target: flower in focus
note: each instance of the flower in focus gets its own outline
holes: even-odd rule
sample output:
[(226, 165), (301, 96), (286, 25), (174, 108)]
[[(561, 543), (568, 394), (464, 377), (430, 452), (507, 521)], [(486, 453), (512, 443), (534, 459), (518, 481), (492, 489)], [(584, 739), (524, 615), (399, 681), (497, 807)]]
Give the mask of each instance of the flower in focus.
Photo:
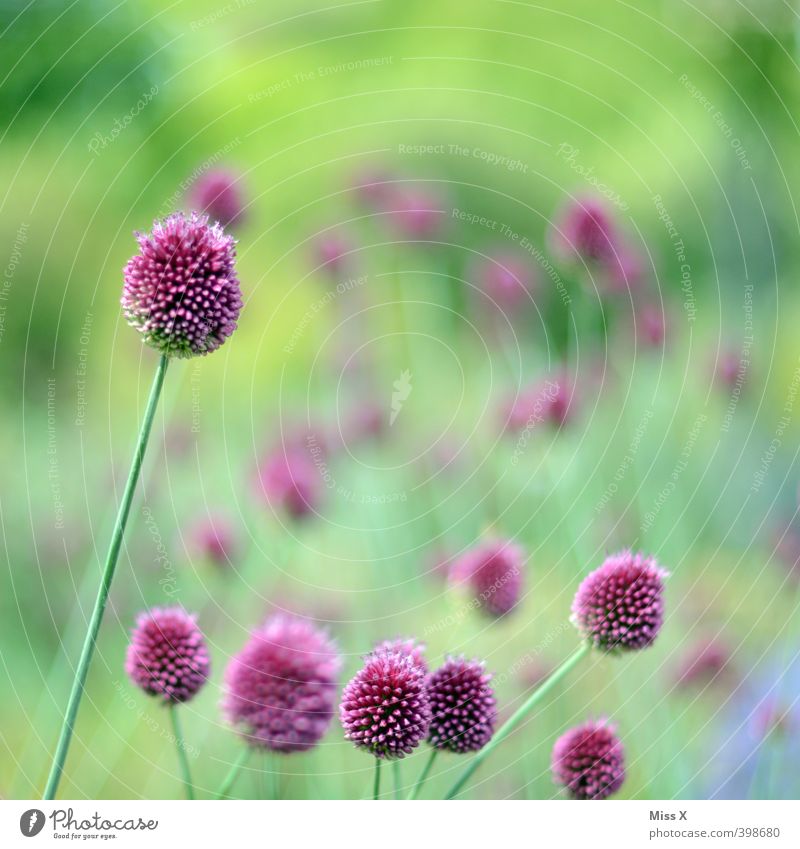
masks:
[(165, 702), (176, 704), (192, 699), (205, 683), (210, 671), (210, 661), (206, 643), (196, 623), (196, 618), (179, 607), (154, 608), (138, 616), (127, 651), (125, 669), (132, 682), (148, 694), (156, 696)]
[(425, 684), (426, 674), (412, 657), (401, 651), (383, 651), (368, 655), (362, 668), (344, 688), (340, 708), (340, 719), (347, 739), (376, 757), (388, 759), (401, 758), (413, 751), (426, 736), (430, 721), (430, 704)]
[(551, 767), (555, 783), (565, 787), (573, 799), (604, 799), (620, 789), (625, 779), (625, 760), (623, 747), (614, 727), (602, 721), (587, 723), (569, 730), (556, 741), (552, 753)]
[(222, 227), (234, 227), (242, 222), (245, 216), (244, 204), (240, 186), (240, 177), (231, 171), (224, 169), (214, 169), (202, 175), (195, 183), (189, 196), (189, 202), (191, 207), (207, 214), (210, 220), (218, 222)]
[(522, 591), (523, 579), (522, 571), (523, 553), (521, 548), (508, 540), (492, 540), (477, 546), (464, 554), (453, 563), (450, 572), (450, 582), (457, 586), (466, 586), (482, 609), (493, 616), (502, 616), (510, 612), (518, 602)]
[(407, 655), (416, 664), (421, 668), (424, 673), (428, 673), (428, 665), (424, 655), (426, 647), (424, 643), (419, 643), (413, 638), (398, 638), (391, 640), (385, 640), (375, 646), (372, 653), (377, 654), (388, 652), (395, 652)]
[(202, 517), (188, 530), (188, 541), (190, 550), (198, 557), (218, 566), (223, 566), (231, 563), (234, 555), (236, 544), (236, 536), (232, 523), (224, 516), (220, 514)]
[(664, 611), (664, 581), (668, 573), (657, 565), (654, 559), (638, 553), (623, 551), (607, 558), (602, 565), (583, 580), (574, 598), (572, 606), (572, 620), (581, 634), (595, 647), (605, 651), (639, 650), (654, 643), (663, 623)]
[(284, 753), (303, 751), (312, 748), (326, 733), (334, 714), (340, 660), (335, 646), (326, 633), (304, 619), (276, 614), (254, 632), (245, 646), (231, 661), (225, 673), (225, 692), (222, 709), (226, 718), (242, 735), (249, 745)]
[(240, 287), (234, 268), (235, 254), (234, 239), (225, 234), (219, 225), (209, 225), (206, 217), (194, 213), (189, 217), (177, 212), (164, 220), (155, 222), (151, 234), (136, 234), (141, 251), (130, 259), (124, 270), (124, 284), (121, 302), (126, 320), (141, 333), (146, 343), (166, 356), (187, 357), (206, 354), (217, 349), (235, 331), (242, 304)]
[(486, 745), (492, 737), (497, 716), (495, 695), (490, 685), (491, 675), (486, 673), (482, 662), (460, 658), (448, 658), (443, 666), (430, 675), (427, 684), (431, 710), (431, 721), (427, 741), (436, 748), (459, 753), (478, 751)]

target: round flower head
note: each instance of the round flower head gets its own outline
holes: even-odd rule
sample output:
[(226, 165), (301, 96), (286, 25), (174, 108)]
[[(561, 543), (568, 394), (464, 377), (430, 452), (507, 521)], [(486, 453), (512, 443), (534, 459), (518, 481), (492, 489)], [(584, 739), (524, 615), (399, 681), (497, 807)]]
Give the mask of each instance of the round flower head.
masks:
[(526, 302), (536, 287), (536, 279), (533, 267), (516, 256), (505, 254), (499, 254), (478, 264), (475, 274), (479, 289), (502, 309), (512, 309), (520, 306)]
[(238, 175), (225, 169), (215, 169), (204, 174), (196, 182), (190, 194), (190, 201), (192, 207), (208, 214), (211, 221), (215, 221), (224, 227), (232, 227), (240, 223), (244, 217), (244, 205)]
[(638, 308), (634, 316), (635, 324), (638, 338), (645, 347), (659, 348), (663, 347), (666, 336), (666, 317), (663, 308), (651, 303), (645, 303)]
[(390, 221), (400, 236), (411, 241), (432, 239), (437, 235), (444, 222), (443, 210), (444, 202), (437, 194), (425, 188), (415, 188), (401, 187), (395, 189), (389, 196), (387, 202)]
[(747, 369), (747, 362), (743, 360), (740, 354), (732, 350), (728, 350), (721, 353), (716, 364), (716, 377), (720, 385), (727, 390), (741, 389), (745, 381)]
[(210, 517), (204, 516), (189, 528), (189, 544), (191, 551), (204, 560), (219, 566), (224, 566), (231, 562), (236, 547), (235, 532), (227, 518), (221, 515), (215, 515)]
[(127, 651), (125, 669), (132, 682), (150, 695), (156, 696), (168, 703), (179, 703), (188, 701), (198, 692), (207, 680), (210, 669), (210, 660), (206, 644), (193, 616), (179, 607), (155, 608), (139, 615)]
[(383, 651), (368, 655), (363, 667), (344, 689), (340, 706), (340, 719), (347, 739), (379, 758), (401, 758), (413, 751), (427, 734), (430, 718), (430, 706), (425, 684), (425, 672), (407, 653), (396, 651)]
[(284, 753), (308, 750), (316, 745), (326, 732), (334, 715), (337, 681), (340, 663), (335, 646), (325, 633), (306, 620), (277, 614), (254, 632), (242, 651), (231, 660), (225, 675), (225, 692), (222, 709), (228, 721), (237, 728), (250, 745)]
[(383, 641), (375, 646), (372, 653), (377, 654), (388, 652), (396, 652), (407, 655), (416, 664), (427, 674), (428, 670), (428, 665), (426, 660), (424, 654), (426, 648), (425, 644), (419, 643), (413, 638), (395, 638), (397, 639)]
[(552, 773), (555, 782), (566, 788), (574, 799), (605, 799), (621, 787), (625, 778), (624, 751), (614, 727), (602, 720), (597, 722), (590, 722), (571, 729), (557, 740), (552, 751)]
[(456, 585), (466, 585), (483, 610), (493, 616), (502, 616), (510, 612), (518, 602), (522, 589), (523, 580), (522, 569), (523, 553), (520, 547), (507, 540), (491, 540), (472, 549), (456, 560), (451, 568), (450, 577), (451, 582)]
[(572, 620), (582, 635), (596, 647), (606, 651), (638, 650), (651, 645), (657, 637), (663, 622), (664, 608), (663, 596), (665, 579), (668, 573), (657, 565), (654, 559), (638, 553), (623, 551), (607, 558), (603, 564), (584, 579), (575, 595), (572, 606)]
[(155, 222), (151, 234), (136, 234), (141, 251), (129, 260), (124, 270), (124, 284), (121, 302), (126, 320), (141, 333), (145, 342), (167, 356), (184, 357), (207, 354), (217, 349), (235, 331), (242, 304), (240, 288), (234, 269), (235, 251), (233, 238), (225, 234), (219, 225), (209, 225), (207, 217), (194, 213), (189, 217), (177, 212), (164, 220)]
[(293, 518), (303, 518), (315, 512), (320, 499), (323, 482), (319, 472), (307, 450), (291, 446), (278, 448), (268, 457), (259, 470), (259, 485), (261, 492), (268, 502), (276, 508), (282, 508)]
[(317, 240), (315, 247), (316, 259), (319, 266), (336, 275), (347, 270), (350, 260), (349, 255), (352, 250), (352, 244), (340, 234), (331, 232)]
[(448, 658), (443, 666), (430, 675), (428, 681), (428, 692), (431, 708), (431, 722), (428, 737), (429, 743), (436, 748), (457, 753), (477, 751), (487, 744), (492, 736), (497, 715), (495, 694), (489, 684), (492, 676), (485, 672), (483, 663), (474, 660), (468, 661), (462, 658)]
[(538, 423), (546, 423), (558, 428), (566, 425), (574, 414), (577, 406), (577, 388), (565, 369), (560, 369), (554, 375), (522, 389), (503, 409), (503, 424), (506, 430), (513, 432), (534, 428)]
[(617, 253), (618, 241), (616, 224), (603, 201), (596, 197), (584, 197), (571, 200), (566, 204), (557, 217), (550, 234), (554, 250), (562, 260), (571, 261), (581, 259), (588, 263), (609, 262)]

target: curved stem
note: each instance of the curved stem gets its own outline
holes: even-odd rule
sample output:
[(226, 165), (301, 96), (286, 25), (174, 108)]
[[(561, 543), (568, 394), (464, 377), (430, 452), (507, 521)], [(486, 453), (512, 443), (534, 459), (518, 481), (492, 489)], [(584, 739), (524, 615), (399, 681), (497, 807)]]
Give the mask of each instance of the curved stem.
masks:
[(376, 757), (375, 762), (375, 771), (374, 775), (373, 796), (373, 800), (378, 800), (380, 793), (380, 779), (381, 759)]
[(428, 759), (419, 778), (408, 797), (408, 800), (413, 800), (417, 799), (422, 787), (426, 781), (430, 772), (439, 750), (435, 748), (432, 748)]
[(194, 800), (194, 795), (188, 759), (186, 753), (180, 720), (178, 714), (177, 705), (171, 703), (169, 709), (171, 717), (174, 735), (176, 739), (176, 743), (179, 763), (185, 788), (185, 792), (187, 800)]
[(44, 794), (44, 800), (54, 800), (61, 778), (88, 672), (106, 605), (142, 463), (168, 364), (168, 358), (163, 354), (159, 361), (147, 404), (134, 455), (113, 532), (97, 596), (75, 674), (56, 750)]
[(530, 696), (516, 712), (501, 726), (487, 745), (478, 752), (444, 798), (449, 800), (455, 797), (484, 760), (522, 721), (545, 695), (590, 651), (590, 644), (584, 644), (556, 669)]
[(252, 751), (249, 746), (245, 746), (237, 759), (232, 765), (215, 796), (216, 799), (222, 799), (228, 796), (241, 770), (247, 761)]

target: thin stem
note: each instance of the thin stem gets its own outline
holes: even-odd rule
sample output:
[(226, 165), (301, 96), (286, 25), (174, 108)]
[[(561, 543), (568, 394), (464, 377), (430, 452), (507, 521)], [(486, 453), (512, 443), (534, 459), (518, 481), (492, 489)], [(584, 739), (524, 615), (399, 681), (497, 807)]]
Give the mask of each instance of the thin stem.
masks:
[(394, 794), (394, 799), (400, 799), (401, 795), (400, 791), (401, 785), (401, 774), (400, 763), (399, 759), (393, 761)]
[(426, 781), (431, 770), (439, 750), (436, 748), (432, 748), (428, 759), (418, 780), (408, 797), (408, 800), (413, 800), (417, 799), (422, 787)]
[(495, 734), (491, 740), (471, 761), (445, 797), (449, 800), (455, 797), (485, 759), (522, 721), (536, 705), (590, 650), (590, 644), (584, 644), (565, 661), (537, 688), (517, 711), (507, 720)]
[(380, 792), (380, 779), (381, 759), (376, 757), (375, 762), (374, 782), (373, 789), (373, 799), (378, 801)]
[(225, 798), (229, 795), (240, 772), (248, 760), (252, 750), (249, 746), (245, 746), (237, 759), (232, 765), (228, 773), (222, 783), (215, 797), (217, 799), (221, 799)]
[(113, 531), (100, 585), (77, 667), (56, 750), (44, 794), (44, 800), (51, 800), (55, 798), (61, 778), (88, 672), (106, 605), (135, 491), (167, 368), (168, 358), (163, 354), (159, 361), (147, 404), (129, 474)]
[(175, 735), (179, 763), (185, 788), (185, 792), (187, 800), (195, 800), (188, 759), (185, 748), (181, 725), (176, 704), (170, 704), (169, 710), (172, 722), (174, 737)]

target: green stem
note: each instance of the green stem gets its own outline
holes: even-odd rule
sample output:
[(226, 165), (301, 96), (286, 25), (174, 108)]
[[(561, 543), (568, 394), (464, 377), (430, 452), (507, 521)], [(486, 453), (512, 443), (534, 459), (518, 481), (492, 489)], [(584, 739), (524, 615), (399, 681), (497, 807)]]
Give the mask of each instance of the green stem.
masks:
[(238, 776), (248, 759), (252, 751), (249, 746), (245, 746), (237, 759), (232, 765), (228, 773), (222, 783), (215, 797), (217, 799), (221, 799), (225, 798), (229, 795)]
[(461, 790), (480, 765), (497, 746), (515, 729), (537, 704), (590, 650), (590, 644), (584, 644), (563, 663), (535, 690), (518, 710), (507, 720), (495, 734), (489, 743), (473, 758), (464, 771), (445, 797), (445, 799), (453, 799)]
[(184, 745), (184, 739), (178, 712), (177, 705), (173, 703), (169, 708), (178, 754), (178, 758), (183, 780), (185, 787), (185, 792), (187, 800), (194, 800), (194, 795), (188, 759)]
[(131, 467), (116, 520), (100, 585), (76, 671), (56, 750), (44, 794), (44, 800), (51, 800), (55, 798), (61, 778), (88, 672), (106, 605), (126, 526), (144, 455), (162, 388), (169, 358), (162, 354), (157, 368), (139, 435)]
[(401, 785), (401, 774), (400, 763), (399, 759), (393, 761), (394, 794), (394, 799), (400, 799), (401, 795), (400, 791)]
[(375, 771), (374, 775), (373, 796), (373, 800), (378, 800), (380, 792), (380, 779), (381, 759), (376, 757), (375, 762)]
[(408, 800), (413, 800), (417, 799), (422, 787), (426, 781), (430, 772), (439, 750), (432, 747), (430, 755), (417, 782), (408, 797)]

